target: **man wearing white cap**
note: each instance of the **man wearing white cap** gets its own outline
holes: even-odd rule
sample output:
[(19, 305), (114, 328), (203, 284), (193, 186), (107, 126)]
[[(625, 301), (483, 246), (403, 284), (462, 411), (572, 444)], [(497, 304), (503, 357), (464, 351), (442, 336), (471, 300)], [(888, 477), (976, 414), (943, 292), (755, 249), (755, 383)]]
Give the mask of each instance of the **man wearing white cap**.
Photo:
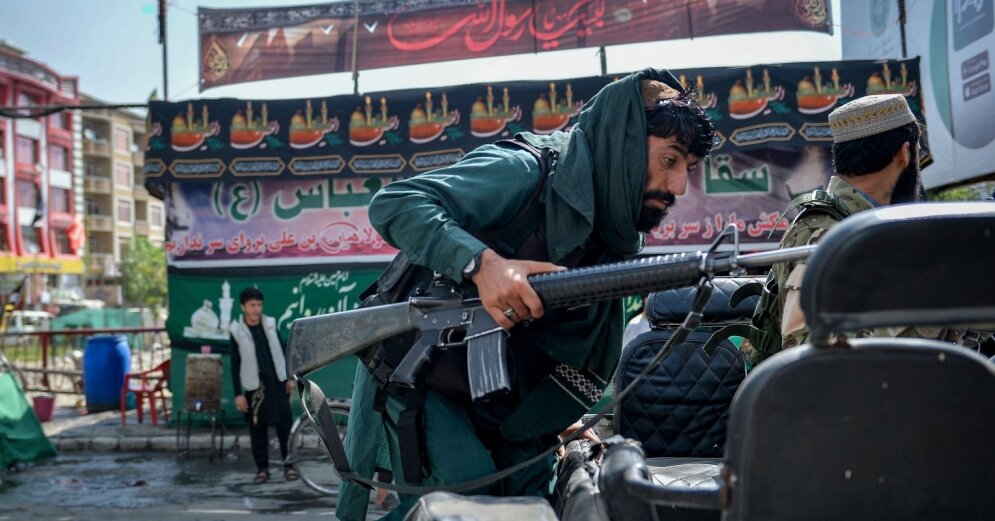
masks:
[[(879, 206), (923, 200), (923, 193), (919, 171), (918, 153), (921, 128), (903, 95), (872, 95), (857, 99), (833, 111), (828, 117), (834, 141), (832, 151), (835, 174), (826, 188), (797, 198), (784, 213), (800, 207), (801, 211), (787, 230), (780, 243), (781, 248), (814, 244), (838, 221), (852, 214)], [(806, 267), (804, 262), (776, 264), (772, 269), (773, 288), (768, 280), (770, 307), (777, 301), (777, 310), (770, 309), (772, 318), (780, 317), (780, 338), (768, 327), (769, 341), (754, 345), (756, 352), (753, 360), (756, 364), (780, 350), (807, 342), (808, 332), (799, 302), (801, 283)], [(875, 333), (893, 336), (906, 333), (900, 331)]]

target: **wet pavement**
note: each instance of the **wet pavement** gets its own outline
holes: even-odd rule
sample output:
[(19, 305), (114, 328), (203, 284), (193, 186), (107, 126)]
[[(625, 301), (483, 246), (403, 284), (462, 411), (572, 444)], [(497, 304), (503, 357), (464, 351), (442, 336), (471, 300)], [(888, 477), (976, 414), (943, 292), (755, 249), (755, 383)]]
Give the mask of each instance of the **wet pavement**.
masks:
[[(272, 476), (267, 484), (253, 484), (255, 471), (244, 427), (229, 428), (225, 438), (226, 451), (223, 457), (211, 457), (209, 428), (201, 427), (193, 429), (190, 454), (182, 455), (176, 451), (176, 429), (163, 425), (137, 424), (131, 411), (124, 428), (116, 411), (83, 415), (76, 409), (59, 407), (52, 421), (43, 423), (47, 435), (59, 449), (59, 457), (19, 467), (18, 471), (0, 471), (0, 521), (29, 519), (64, 520), (147, 520), (170, 519), (195, 520), (241, 520), (251, 513), (253, 519), (286, 519), (288, 515), (334, 520), (335, 496), (314, 491), (301, 481), (284, 481), (274, 439), (270, 467)], [(368, 519), (377, 519), (385, 514), (372, 504)]]
[[(247, 514), (253, 514), (252, 519), (285, 519), (288, 515), (334, 519), (335, 497), (316, 493), (300, 481), (286, 482), (281, 474), (275, 473), (267, 484), (252, 484), (255, 468), (248, 453), (213, 462), (201, 457), (178, 458), (170, 453), (147, 451), (143, 452), (85, 453), (65, 453), (54, 459), (28, 466), (17, 472), (0, 475), (0, 520), (44, 519), (49, 520), (121, 520), (150, 519), (217, 520), (244, 519)], [(371, 506), (370, 520), (386, 514)], [(279, 469), (274, 460), (271, 469)]]

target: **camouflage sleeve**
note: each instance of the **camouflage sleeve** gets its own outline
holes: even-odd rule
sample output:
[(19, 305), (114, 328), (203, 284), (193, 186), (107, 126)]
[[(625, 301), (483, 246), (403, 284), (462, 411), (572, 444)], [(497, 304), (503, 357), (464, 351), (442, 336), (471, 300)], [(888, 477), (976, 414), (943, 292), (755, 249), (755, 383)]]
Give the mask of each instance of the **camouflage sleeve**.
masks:
[[(807, 342), (808, 332), (800, 305), (800, 295), (805, 267), (804, 261), (775, 265), (773, 269), (779, 292), (778, 297), (781, 314), (782, 350)], [(812, 212), (795, 220), (786, 232), (780, 243), (781, 248), (817, 244), (821, 238), (837, 221), (827, 214), (819, 212)]]

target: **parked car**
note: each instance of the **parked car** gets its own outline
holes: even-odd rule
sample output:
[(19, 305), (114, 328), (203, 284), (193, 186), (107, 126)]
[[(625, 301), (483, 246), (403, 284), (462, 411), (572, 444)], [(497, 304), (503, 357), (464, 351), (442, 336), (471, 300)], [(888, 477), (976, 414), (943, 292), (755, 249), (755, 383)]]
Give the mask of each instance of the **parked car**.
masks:
[(44, 311), (22, 310), (15, 310), (7, 313), (4, 319), (5, 332), (10, 333), (23, 333), (46, 330), (50, 329), (51, 322), (54, 317), (51, 313)]

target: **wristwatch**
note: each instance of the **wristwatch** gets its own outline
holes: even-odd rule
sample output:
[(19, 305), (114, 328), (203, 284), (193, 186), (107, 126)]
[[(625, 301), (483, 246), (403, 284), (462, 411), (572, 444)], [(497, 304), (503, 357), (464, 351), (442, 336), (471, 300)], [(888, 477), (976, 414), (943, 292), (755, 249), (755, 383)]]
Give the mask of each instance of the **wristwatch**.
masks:
[(483, 251), (481, 251), (474, 255), (462, 270), (462, 275), (463, 279), (468, 280), (472, 279), (472, 276), (476, 274), (479, 270), (481, 265), (481, 258)]

